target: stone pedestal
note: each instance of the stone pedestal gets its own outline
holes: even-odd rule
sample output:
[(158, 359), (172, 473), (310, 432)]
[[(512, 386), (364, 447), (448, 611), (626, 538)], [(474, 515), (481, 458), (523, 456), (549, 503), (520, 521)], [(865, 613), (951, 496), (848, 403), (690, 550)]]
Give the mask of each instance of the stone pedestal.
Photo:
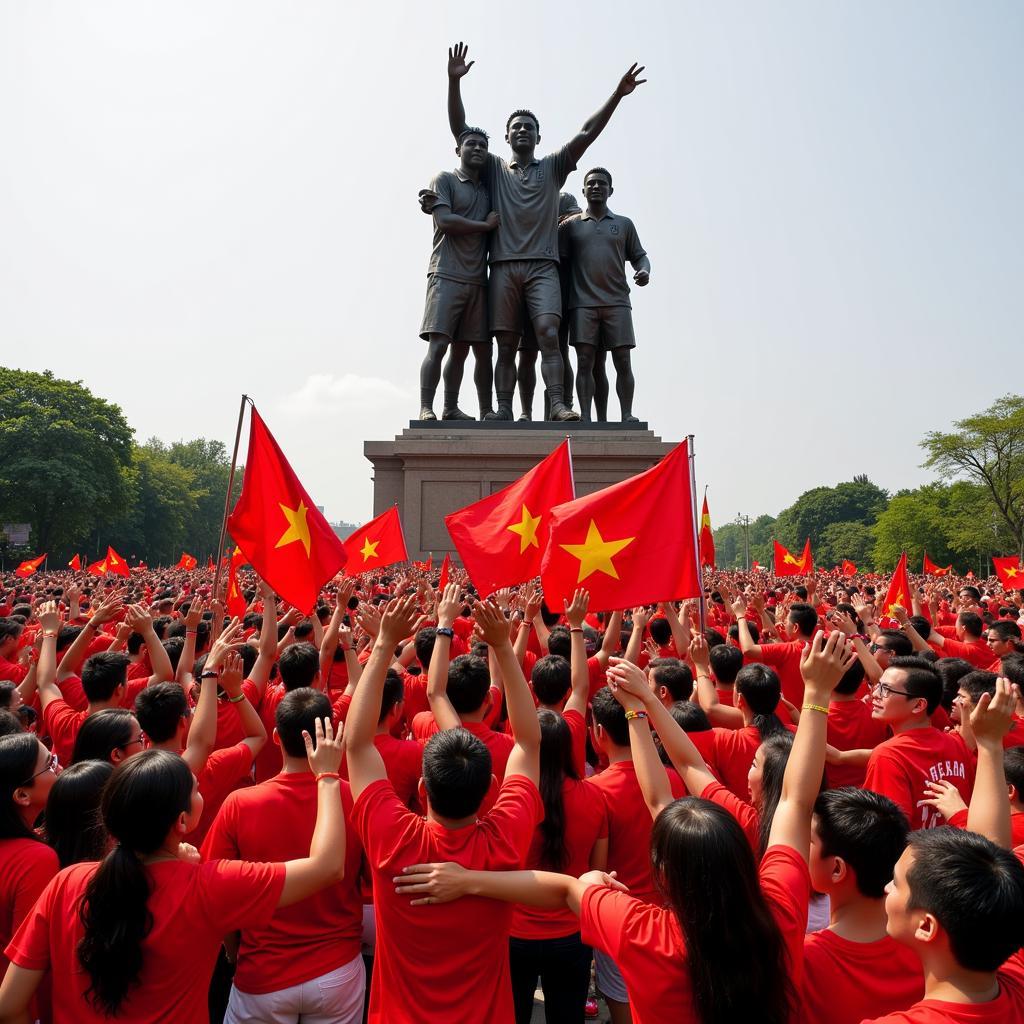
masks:
[(550, 454), (567, 435), (572, 438), (572, 458), (576, 496), (588, 494), (650, 468), (675, 446), (656, 437), (646, 423), (630, 424), (612, 423), (576, 424), (457, 421), (414, 422), (392, 441), (364, 441), (364, 454), (374, 467), (374, 516), (398, 503), (411, 559), (422, 559), (432, 552), (437, 559), (449, 552), (457, 559), (443, 517), (505, 487)]

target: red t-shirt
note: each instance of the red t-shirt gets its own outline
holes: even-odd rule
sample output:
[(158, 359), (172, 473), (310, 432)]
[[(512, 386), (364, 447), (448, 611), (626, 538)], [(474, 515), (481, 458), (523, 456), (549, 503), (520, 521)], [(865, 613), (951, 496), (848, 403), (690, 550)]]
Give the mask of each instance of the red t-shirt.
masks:
[(598, 691), (607, 685), (607, 677), (606, 670), (602, 665), (598, 657), (596, 655), (587, 659), (587, 665), (589, 684), (588, 703)]
[(504, 781), (493, 809), (472, 825), (455, 831), (415, 815), (402, 805), (389, 781), (381, 779), (367, 787), (355, 802), (354, 825), (362, 838), (373, 875), (376, 923), (378, 934), (368, 1024), (419, 1024), (423, 1021), (443, 1021), (447, 1024), (513, 1024), (514, 1018), (508, 962), (508, 941), (513, 905), (472, 896), (442, 905), (411, 906), (410, 897), (396, 895), (393, 880), (408, 865), (451, 860), (471, 869), (516, 870), (523, 865), (543, 809), (537, 787), (522, 775), (513, 775)]
[(58, 686), (66, 702), (76, 711), (83, 711), (87, 710), (88, 700), (83, 689), (80, 675), (71, 675), (58, 682)]
[(242, 785), (249, 785), (253, 760), (251, 748), (243, 741), (232, 747), (211, 752), (203, 769), (197, 776), (198, 787), (204, 801), (204, 808), (198, 824), (193, 831), (186, 836), (187, 841), (199, 847), (222, 805), (230, 793)]
[(412, 806), (411, 802), (415, 800), (418, 806), (418, 784), (422, 774), (422, 765), (423, 751), (425, 744), (419, 741), (398, 739), (388, 734), (379, 734), (374, 737), (374, 744), (383, 759), (388, 777), (401, 801), (407, 806)]
[[(888, 729), (885, 724), (873, 718), (871, 706), (859, 700), (841, 701), (832, 700), (829, 705), (827, 724), (827, 742), (842, 751), (860, 749), (873, 749), (888, 738)], [(867, 768), (854, 765), (826, 765), (826, 775), (829, 788), (848, 786), (863, 787)]]
[[(504, 777), (505, 769), (514, 744), (514, 739), (510, 734), (495, 731), (483, 722), (465, 721), (462, 726), (482, 741), (491, 753), (492, 763), (492, 772), (499, 783)], [(439, 731), (431, 713), (427, 712), (417, 716), (413, 726), (413, 736), (424, 743)]]
[(941, 826), (945, 822), (938, 810), (929, 806), (919, 806), (919, 802), (926, 797), (925, 782), (945, 779), (955, 786), (966, 803), (970, 802), (974, 776), (973, 760), (959, 737), (930, 727), (924, 727), (895, 735), (875, 748), (868, 762), (864, 787), (892, 799), (906, 814), (912, 830)]
[(254, 775), (256, 782), (260, 783), (272, 778), (282, 770), (283, 760), (280, 746), (273, 739), (273, 731), (276, 727), (276, 710), (286, 693), (283, 684), (278, 684), (267, 689), (260, 707), (259, 713), (267, 734), (267, 740), (256, 756), (254, 764)]
[(56, 754), (62, 766), (70, 765), (75, 741), (82, 724), (87, 716), (86, 711), (76, 711), (64, 700), (59, 698), (50, 702), (43, 711), (41, 734), (50, 736), (52, 752)]
[[(277, 910), (268, 924), (243, 930), (234, 982), (243, 993), (262, 994), (298, 985), (337, 969), (359, 955), (361, 947), (362, 901), (359, 879), (363, 848), (352, 822), (351, 788), (343, 781), (340, 790), (346, 826), (344, 880), (297, 903)], [(203, 859), (283, 862), (307, 857), (317, 817), (317, 784), (311, 772), (281, 773), (265, 783), (229, 794), (203, 843)]]
[[(1011, 849), (1024, 846), (1024, 812), (1011, 811)], [(948, 824), (961, 829), (967, 829), (968, 809), (965, 808), (959, 811), (949, 819)]]
[[(577, 877), (590, 869), (590, 859), (595, 843), (608, 835), (608, 814), (603, 796), (580, 780), (566, 779), (562, 788), (564, 807), (563, 820), (567, 860), (557, 871)], [(516, 904), (510, 934), (521, 939), (550, 939), (571, 935), (579, 931), (579, 921), (576, 914), (566, 908), (546, 910)], [(524, 867), (541, 870), (557, 870), (541, 861), (542, 843), (540, 825), (534, 834)]]
[[(196, 865), (173, 859), (146, 866), (152, 890), (147, 906), (154, 924), (142, 943), (142, 967), (137, 984), (131, 987), (116, 1020), (132, 1024), (173, 1024), (208, 1020), (207, 989), (223, 937), (234, 929), (262, 925), (272, 917), (284, 885), (285, 865), (222, 861)], [(30, 970), (51, 970), (60, 983), (53, 986), (53, 1024), (109, 1024), (110, 1018), (94, 1009), (85, 996), (90, 981), (79, 965), (75, 949), (84, 934), (78, 910), (87, 885), (98, 865), (88, 862), (64, 869), (50, 882), (6, 950), (10, 961)]]
[(714, 728), (701, 731), (688, 731), (687, 735), (700, 754), (711, 773), (717, 776), (717, 768), (714, 763)]
[(920, 960), (911, 949), (888, 936), (874, 942), (853, 942), (825, 929), (806, 936), (804, 942), (804, 975), (802, 995), (803, 1024), (859, 1024), (864, 1019), (910, 1007), (924, 995), (923, 971)]
[(28, 667), (19, 663), (10, 661), (4, 658), (0, 658), (0, 681), (11, 681), (19, 685), (24, 680), (28, 673)]
[(0, 840), (0, 978), (9, 964), (2, 952), (8, 944), (40, 894), (59, 869), (59, 862), (56, 852), (44, 842), (26, 838)]
[(587, 726), (584, 716), (574, 709), (563, 712), (562, 716), (569, 728), (572, 740), (572, 751), (573, 763), (577, 773), (582, 780), (586, 775), (586, 752)]
[(755, 858), (759, 858), (760, 838), (759, 834), (760, 822), (756, 809), (748, 802), (740, 799), (724, 786), (718, 783), (708, 784), (700, 795), (702, 799), (708, 800), (721, 806), (733, 816), (741, 827), (754, 853)]
[(929, 646), (941, 657), (963, 658), (978, 669), (990, 670), (1000, 659), (993, 654), (985, 639), (965, 642), (952, 638), (946, 638), (942, 647), (933, 644)]
[(798, 640), (781, 643), (760, 645), (760, 656), (744, 655), (744, 664), (761, 663), (773, 668), (779, 676), (783, 696), (799, 708), (803, 702), (804, 684), (800, 669), (801, 656), (806, 640)]
[[(591, 886), (583, 895), (580, 915), (582, 939), (613, 957), (625, 980), (634, 1024), (698, 1023), (692, 999), (686, 947), (678, 921), (671, 911), (604, 886)], [(775, 845), (768, 850), (759, 869), (760, 881), (768, 906), (782, 934), (790, 964), (792, 981), (799, 992), (802, 945), (807, 919), (810, 879), (805, 862), (792, 848)]]
[[(712, 761), (708, 762), (714, 773), (730, 791), (742, 800), (748, 800), (750, 796), (748, 775), (755, 754), (762, 741), (760, 732), (756, 726), (750, 725), (739, 729), (713, 728), (710, 748)], [(795, 726), (786, 725), (787, 730), (795, 733)]]
[[(660, 899), (653, 880), (649, 849), (653, 822), (637, 778), (634, 763), (630, 760), (611, 764), (603, 771), (585, 780), (585, 785), (595, 787), (604, 796), (608, 811), (608, 871), (617, 871), (617, 876), (636, 898), (653, 902)], [(674, 798), (685, 796), (687, 792), (675, 769), (666, 768)]]

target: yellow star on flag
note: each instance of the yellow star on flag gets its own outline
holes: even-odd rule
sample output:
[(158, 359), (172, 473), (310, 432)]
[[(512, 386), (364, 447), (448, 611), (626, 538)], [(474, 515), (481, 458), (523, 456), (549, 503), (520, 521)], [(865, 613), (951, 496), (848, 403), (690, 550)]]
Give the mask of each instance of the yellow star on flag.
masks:
[(364, 544), (359, 553), (363, 556), (364, 562), (368, 561), (370, 558), (377, 557), (377, 549), (380, 543), (380, 540), (371, 542), (368, 537), (364, 540)]
[(522, 509), (522, 516), (521, 521), (508, 526), (507, 530), (520, 536), (520, 554), (524, 553), (529, 545), (539, 549), (539, 543), (536, 535), (542, 516), (533, 517), (524, 502)]
[(279, 506), (289, 524), (288, 528), (275, 545), (276, 549), (296, 541), (302, 542), (307, 558), (310, 554), (310, 534), (307, 519), (308, 510), (301, 500), (296, 509), (292, 509), (280, 502)]
[(801, 561), (797, 560), (792, 554), (788, 553), (783, 558), (784, 564), (800, 565)]
[(614, 556), (634, 541), (636, 536), (606, 542), (601, 535), (595, 521), (591, 518), (585, 542), (581, 544), (561, 544), (560, 546), (574, 557), (580, 560), (580, 565), (577, 582), (581, 582), (594, 573), (600, 571), (615, 579), (620, 578), (612, 560)]
[(1013, 578), (1017, 576), (1021, 570), (1012, 567), (1005, 570), (1007, 578)]

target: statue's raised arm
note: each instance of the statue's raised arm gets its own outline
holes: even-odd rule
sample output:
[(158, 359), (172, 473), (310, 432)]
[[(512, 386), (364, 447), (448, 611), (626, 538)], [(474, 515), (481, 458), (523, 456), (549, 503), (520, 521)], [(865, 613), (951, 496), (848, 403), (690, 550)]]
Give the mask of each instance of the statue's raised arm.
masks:
[(468, 125), (461, 95), (461, 79), (469, 72), (475, 61), (466, 62), (468, 50), (466, 44), (460, 42), (450, 48), (447, 69), (449, 82), (448, 95), (448, 112), (450, 129), (457, 142)]

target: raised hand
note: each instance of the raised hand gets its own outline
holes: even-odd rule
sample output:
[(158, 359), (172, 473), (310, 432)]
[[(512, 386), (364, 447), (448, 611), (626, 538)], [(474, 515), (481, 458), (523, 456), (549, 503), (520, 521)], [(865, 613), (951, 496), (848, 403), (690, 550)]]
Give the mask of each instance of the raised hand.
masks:
[[(645, 83), (648, 79), (642, 79), (638, 77), (645, 70), (645, 66), (638, 66), (635, 62), (621, 79), (616, 90), (617, 95), (621, 97), (628, 95), (635, 91), (637, 86)], [(451, 63), (449, 63), (449, 74), (451, 74)]]
[(185, 620), (186, 629), (195, 630), (202, 618), (205, 607), (204, 602), (197, 595), (189, 605), (189, 609), (186, 615)]
[(393, 647), (401, 640), (415, 631), (415, 627), (421, 616), (416, 595), (412, 594), (388, 602), (380, 622), (380, 631), (378, 639), (389, 647)]
[(805, 684), (806, 700), (814, 704), (821, 700), (827, 701), (835, 686), (857, 658), (856, 653), (851, 649), (843, 632), (835, 631), (825, 640), (823, 631), (819, 630), (802, 652), (800, 670)]
[(460, 599), (460, 588), (458, 584), (450, 583), (445, 588), (438, 603), (437, 612), (438, 627), (450, 629), (461, 611), (462, 605)]
[(450, 79), (459, 79), (468, 73), (475, 61), (465, 62), (468, 51), (468, 46), (460, 41), (453, 48), (449, 46), (447, 72)]
[(315, 721), (315, 742), (308, 732), (302, 731), (308, 762), (314, 775), (325, 773), (336, 773), (340, 767), (342, 755), (342, 728), (340, 724), (336, 736), (333, 730), (330, 718), (326, 717)]
[(242, 642), (240, 637), (243, 627), (240, 619), (236, 616), (227, 625), (214, 643), (207, 658), (206, 667), (211, 670), (220, 666), (228, 654), (240, 647)]
[(503, 644), (509, 642), (508, 625), (499, 607), (492, 600), (475, 602), (474, 609), (475, 626), (474, 635), (495, 649)]
[(543, 593), (540, 587), (534, 587), (527, 597), (524, 616), (527, 622), (531, 622), (539, 613), (541, 609), (543, 601)]
[(702, 633), (696, 633), (692, 638), (689, 647), (689, 654), (700, 674), (710, 675), (710, 665), (709, 650), (706, 639)]
[(578, 588), (570, 601), (565, 601), (565, 616), (571, 628), (581, 628), (589, 608), (590, 596), (589, 591), (583, 588)]
[(1012, 725), (1015, 706), (1020, 696), (1019, 688), (1003, 676), (996, 679), (995, 695), (983, 693), (969, 716), (971, 728), (979, 745), (986, 741), (1001, 744), (1003, 738), (1009, 731)]
[(607, 677), (614, 696), (628, 710), (640, 710), (645, 703), (653, 697), (646, 675), (639, 667), (624, 659), (614, 658), (610, 659)]
[(365, 604), (361, 604), (356, 613), (356, 621), (360, 628), (372, 639), (376, 639), (379, 633), (381, 625), (381, 616), (380, 612), (376, 606)]
[(46, 601), (40, 606), (37, 614), (37, 618), (40, 626), (40, 635), (43, 633), (57, 632), (60, 628), (61, 622), (57, 604), (55, 601)]

